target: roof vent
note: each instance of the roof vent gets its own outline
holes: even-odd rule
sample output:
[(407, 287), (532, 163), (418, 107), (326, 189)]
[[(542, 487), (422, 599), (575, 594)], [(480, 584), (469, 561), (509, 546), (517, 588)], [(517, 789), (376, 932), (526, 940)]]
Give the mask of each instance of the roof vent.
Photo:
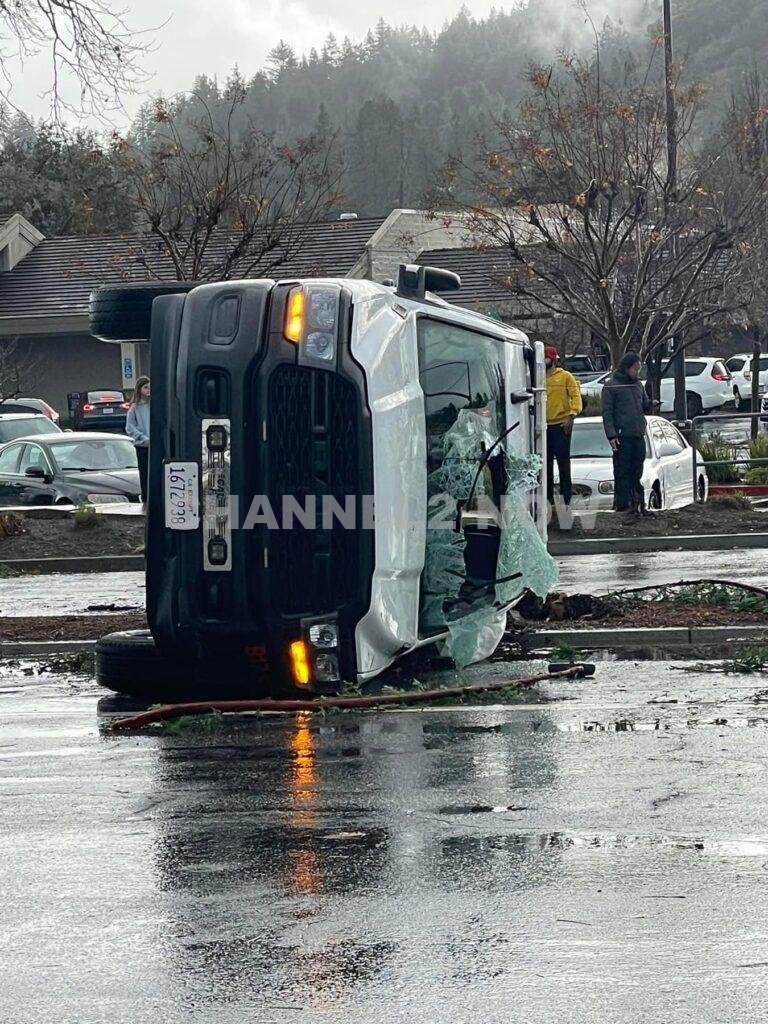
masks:
[(358, 219), (357, 213), (351, 212), (340, 213), (339, 220), (342, 221), (353, 221)]

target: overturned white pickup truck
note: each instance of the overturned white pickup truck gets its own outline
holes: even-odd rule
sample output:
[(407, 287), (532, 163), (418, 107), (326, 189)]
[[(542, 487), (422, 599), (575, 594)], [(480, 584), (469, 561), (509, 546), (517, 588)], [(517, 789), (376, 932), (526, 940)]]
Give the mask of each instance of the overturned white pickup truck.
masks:
[(504, 631), (507, 611), (526, 586), (544, 595), (556, 576), (545, 546), (546, 510), (542, 460), (546, 432), (543, 349), (509, 326), (447, 303), (438, 294), (459, 287), (457, 275), (421, 266), (402, 266), (397, 287), (350, 279), (230, 281), (196, 286), (141, 284), (99, 289), (91, 298), (91, 332), (107, 341), (150, 339), (152, 388), (147, 571), (148, 632), (114, 634), (99, 642), (97, 668), (101, 684), (122, 692), (164, 695), (197, 679), (211, 693), (267, 694), (286, 684), (315, 692), (333, 691), (345, 680), (368, 681), (398, 658), (426, 644), (440, 644), (461, 665), (492, 654)]

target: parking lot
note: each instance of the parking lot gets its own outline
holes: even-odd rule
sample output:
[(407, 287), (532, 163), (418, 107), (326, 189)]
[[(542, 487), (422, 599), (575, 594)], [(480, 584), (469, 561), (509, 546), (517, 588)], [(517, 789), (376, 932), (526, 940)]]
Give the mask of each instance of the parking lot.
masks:
[[(95, 687), (84, 677), (30, 677), (6, 667), (0, 688), (1, 939), (5, 981), (0, 996), (0, 1019), (18, 1024), (43, 1020), (82, 1024), (120, 1021), (317, 1022), (462, 1021), (524, 1022), (759, 1020), (765, 1014), (768, 943), (766, 912), (765, 715), (759, 678), (682, 672), (680, 664), (652, 663), (640, 675), (635, 664), (600, 663), (596, 680), (543, 685), (510, 707), (235, 720), (163, 734), (106, 736)], [(522, 672), (525, 666), (495, 666), (493, 672)]]

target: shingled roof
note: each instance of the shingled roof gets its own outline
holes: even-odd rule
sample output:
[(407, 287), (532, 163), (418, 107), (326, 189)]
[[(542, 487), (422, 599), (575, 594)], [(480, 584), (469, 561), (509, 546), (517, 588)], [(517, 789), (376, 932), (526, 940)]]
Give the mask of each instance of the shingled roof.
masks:
[[(485, 313), (513, 309), (518, 317), (525, 316), (520, 303), (504, 283), (504, 279), (510, 272), (511, 264), (509, 254), (503, 249), (480, 250), (468, 248), (453, 248), (421, 252), (417, 260), (418, 264), (438, 267), (455, 272), (461, 277), (461, 290), (444, 295), (453, 303)], [(542, 310), (539, 316), (547, 316), (546, 311)]]
[[(175, 276), (170, 259), (157, 238), (137, 235), (68, 237), (43, 240), (8, 273), (0, 274), (0, 321), (82, 317), (87, 316), (89, 293), (98, 285), (149, 278), (173, 280)], [(321, 275), (346, 276), (360, 259), (367, 243), (384, 218), (363, 218), (319, 223), (307, 226), (298, 250), (291, 253), (273, 274), (283, 278)], [(223, 235), (215, 245), (223, 249), (228, 240)], [(248, 276), (259, 276), (258, 269)]]

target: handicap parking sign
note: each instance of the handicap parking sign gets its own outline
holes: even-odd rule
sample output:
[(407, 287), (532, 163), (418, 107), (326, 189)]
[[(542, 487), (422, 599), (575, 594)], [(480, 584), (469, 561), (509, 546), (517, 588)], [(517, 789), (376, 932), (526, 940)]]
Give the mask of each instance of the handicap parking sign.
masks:
[(133, 359), (127, 356), (123, 361), (123, 375), (126, 380), (132, 379), (134, 375), (133, 370)]

